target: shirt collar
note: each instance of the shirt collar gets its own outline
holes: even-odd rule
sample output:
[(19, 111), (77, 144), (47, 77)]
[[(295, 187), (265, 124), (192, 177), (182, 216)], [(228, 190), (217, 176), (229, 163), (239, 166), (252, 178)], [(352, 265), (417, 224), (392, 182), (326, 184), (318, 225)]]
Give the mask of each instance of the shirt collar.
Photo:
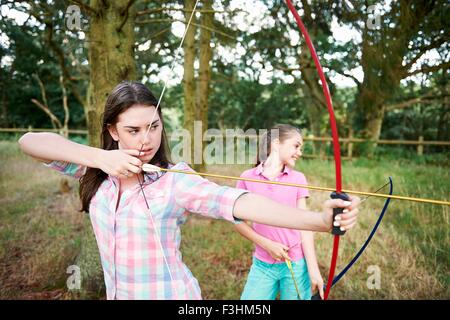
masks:
[[(263, 171), (264, 163), (265, 162), (261, 162), (255, 169), (256, 176), (257, 175), (261, 175)], [(292, 171), (292, 169), (288, 166), (286, 165), (285, 164), (281, 173), (282, 175), (286, 174), (286, 175), (291, 173)]]
[[(155, 171), (151, 172), (144, 172), (144, 178), (143, 185), (151, 184), (152, 183), (156, 181), (163, 176), (166, 172), (164, 171)], [(108, 175), (108, 177), (117, 187), (119, 178), (109, 175)], [(174, 166), (171, 164), (169, 164), (168, 169), (172, 168)]]
[(144, 175), (144, 184), (149, 184), (154, 182), (158, 180), (165, 172), (161, 171), (155, 171), (153, 172), (145, 172)]
[[(165, 171), (155, 171), (151, 172), (144, 172), (144, 184), (148, 184), (152, 183), (156, 181), (160, 178), (166, 173), (168, 173)], [(168, 165), (168, 169), (171, 169), (174, 165), (170, 163)]]

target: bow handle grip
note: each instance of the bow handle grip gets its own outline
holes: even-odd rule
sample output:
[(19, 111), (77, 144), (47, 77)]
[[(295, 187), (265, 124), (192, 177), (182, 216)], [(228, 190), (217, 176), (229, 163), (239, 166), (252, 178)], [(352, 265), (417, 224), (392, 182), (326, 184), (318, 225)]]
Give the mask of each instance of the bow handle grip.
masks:
[(322, 300), (318, 291), (317, 293), (311, 296), (311, 300)]
[[(333, 219), (332, 234), (335, 235), (340, 235), (338, 236), (344, 235), (346, 231), (342, 231), (339, 226), (334, 226), (335, 217), (339, 214), (342, 214), (344, 209), (342, 208), (333, 208)], [(330, 194), (331, 199), (341, 199), (345, 201), (350, 201), (349, 197), (346, 193), (342, 192), (338, 193), (335, 191)]]

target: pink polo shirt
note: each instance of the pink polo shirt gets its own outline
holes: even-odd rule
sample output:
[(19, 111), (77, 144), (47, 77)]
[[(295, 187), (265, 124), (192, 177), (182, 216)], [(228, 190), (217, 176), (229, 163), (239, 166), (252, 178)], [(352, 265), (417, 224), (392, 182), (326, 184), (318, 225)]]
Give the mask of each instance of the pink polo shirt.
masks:
[[(297, 208), (297, 199), (309, 197), (309, 193), (307, 189), (288, 186), (284, 186), (244, 181), (238, 180), (236, 187), (242, 189), (265, 196), (280, 203)], [(298, 261), (304, 257), (301, 242), (300, 230), (276, 227), (257, 223), (253, 223), (252, 226), (255, 232), (267, 238), (285, 245), (290, 248), (288, 253), (292, 261)], [(307, 180), (303, 173), (297, 171), (285, 166), (283, 170), (273, 181), (302, 184), (307, 185)], [(271, 181), (263, 175), (263, 163), (256, 167), (245, 171), (241, 175), (240, 177), (260, 180)], [(268, 252), (258, 245), (255, 244), (255, 249), (254, 256), (258, 259), (268, 263), (275, 263), (276, 261), (272, 258)]]

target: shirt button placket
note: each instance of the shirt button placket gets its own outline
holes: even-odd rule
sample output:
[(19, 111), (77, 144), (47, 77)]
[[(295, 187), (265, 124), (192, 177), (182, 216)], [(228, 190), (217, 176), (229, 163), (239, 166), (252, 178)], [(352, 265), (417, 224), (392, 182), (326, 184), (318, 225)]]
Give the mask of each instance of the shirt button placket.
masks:
[[(116, 215), (120, 205), (120, 202), (116, 210), (113, 211), (113, 214), (111, 214), (112, 220), (113, 220), (111, 224), (112, 226), (111, 246), (110, 251), (112, 259), (111, 272), (112, 281), (113, 285), (113, 297), (114, 301), (116, 298), (117, 284), (116, 263)], [(118, 193), (117, 193), (115, 198), (114, 205), (117, 203), (118, 199)]]
[(116, 218), (114, 213), (113, 220), (114, 218), (113, 227), (112, 233), (113, 231), (112, 242), (112, 249), (111, 247), (113, 260), (112, 267), (113, 271), (112, 269), (113, 282), (114, 286), (113, 287), (113, 299), (116, 299), (117, 282), (116, 267)]

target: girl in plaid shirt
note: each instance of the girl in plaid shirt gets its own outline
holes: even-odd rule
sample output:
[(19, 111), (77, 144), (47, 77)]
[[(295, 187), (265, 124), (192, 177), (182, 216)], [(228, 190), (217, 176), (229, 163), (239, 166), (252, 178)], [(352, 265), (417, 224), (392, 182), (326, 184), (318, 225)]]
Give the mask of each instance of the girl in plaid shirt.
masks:
[(124, 82), (117, 85), (107, 99), (103, 116), (100, 149), (72, 142), (59, 135), (51, 133), (27, 133), (18, 141), (23, 152), (42, 162), (47, 166), (73, 178), (79, 179), (80, 187), (81, 210), (89, 213), (100, 254), (108, 299), (202, 299), (198, 282), (183, 262), (179, 248), (181, 239), (180, 225), (184, 223), (189, 211), (213, 218), (224, 219), (234, 223), (242, 219), (275, 226), (316, 231), (329, 232), (332, 227), (332, 208), (343, 207), (347, 210), (336, 223), (347, 231), (356, 224), (359, 201), (355, 196), (350, 203), (339, 200), (329, 200), (325, 202), (323, 212), (317, 213), (291, 207), (278, 203), (266, 197), (243, 190), (215, 184), (197, 175), (168, 172), (144, 173), (141, 165), (148, 163), (164, 168), (170, 168), (186, 171), (193, 171), (184, 161), (174, 164), (170, 161), (161, 107), (157, 108), (157, 100), (147, 87), (137, 82)]

